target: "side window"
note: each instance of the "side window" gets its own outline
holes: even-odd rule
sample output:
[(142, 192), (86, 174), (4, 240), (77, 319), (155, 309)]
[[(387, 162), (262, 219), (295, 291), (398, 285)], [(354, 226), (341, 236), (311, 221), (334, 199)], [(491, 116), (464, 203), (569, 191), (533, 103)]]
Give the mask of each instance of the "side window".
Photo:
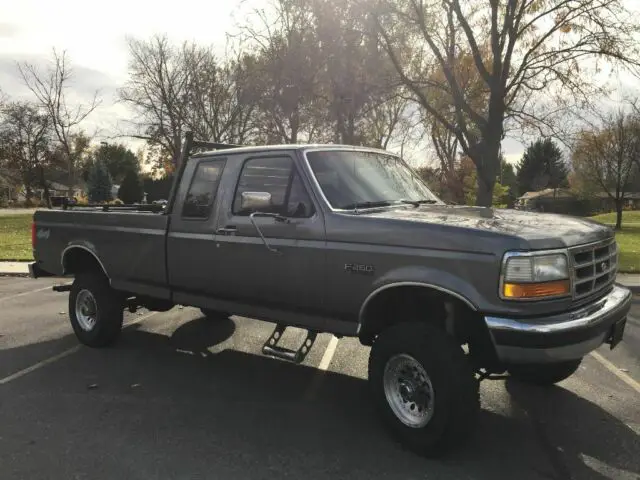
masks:
[(238, 182), (232, 210), (235, 215), (248, 215), (252, 212), (246, 211), (242, 211), (241, 205), (242, 193), (254, 191), (263, 192), (267, 192), (271, 194), (271, 207), (264, 210), (268, 213), (277, 213), (284, 214), (286, 202), (287, 193), (293, 167), (292, 159), (288, 157), (272, 157), (268, 158), (257, 158), (248, 160), (244, 165)]
[(208, 219), (216, 196), (218, 187), (225, 163), (224, 160), (202, 162), (198, 165), (184, 202), (182, 213), (183, 217), (202, 219)]
[(307, 218), (312, 216), (314, 212), (313, 204), (301, 179), (297, 171), (294, 171), (287, 202), (286, 217), (303, 218)]

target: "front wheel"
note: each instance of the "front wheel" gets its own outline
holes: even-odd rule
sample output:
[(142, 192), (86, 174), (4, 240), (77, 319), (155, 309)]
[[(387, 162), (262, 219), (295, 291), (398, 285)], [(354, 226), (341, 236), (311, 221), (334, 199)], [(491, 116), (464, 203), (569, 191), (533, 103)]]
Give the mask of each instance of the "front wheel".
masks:
[(369, 361), (369, 380), (376, 406), (384, 423), (395, 437), (409, 449), (426, 456), (437, 456), (464, 442), (473, 428), (479, 409), (478, 383), (463, 351), (444, 331), (430, 325), (413, 323), (395, 325), (379, 335), (372, 348)]
[(528, 383), (543, 386), (549, 386), (564, 380), (574, 374), (580, 366), (582, 359), (546, 364), (533, 364), (513, 365), (509, 367), (509, 372), (512, 377), (524, 383)]
[(112, 289), (106, 277), (99, 274), (82, 274), (75, 277), (69, 296), (69, 315), (72, 327), (79, 341), (87, 346), (99, 348), (113, 344), (117, 339), (122, 329), (123, 317), (123, 297)]

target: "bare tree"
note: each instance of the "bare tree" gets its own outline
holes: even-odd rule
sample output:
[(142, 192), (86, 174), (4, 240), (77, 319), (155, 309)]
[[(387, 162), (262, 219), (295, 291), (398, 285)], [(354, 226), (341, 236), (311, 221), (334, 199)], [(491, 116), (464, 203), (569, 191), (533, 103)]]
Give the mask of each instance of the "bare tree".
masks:
[(254, 128), (254, 114), (257, 104), (257, 94), (254, 87), (255, 61), (251, 55), (240, 54), (235, 60), (218, 61), (211, 48), (201, 47), (193, 47), (187, 51), (184, 59), (189, 79), (186, 95), (188, 102), (188, 108), (184, 113), (184, 121), (197, 137), (217, 142), (240, 144), (247, 142)]
[(409, 130), (413, 128), (407, 114), (407, 110), (409, 107), (409, 100), (398, 91), (392, 91), (388, 99), (384, 99), (379, 103), (372, 105), (368, 111), (364, 112), (362, 123), (363, 139), (365, 144), (376, 148), (387, 149), (398, 132), (398, 129), (403, 128)]
[(33, 187), (39, 185), (44, 191), (44, 196), (49, 208), (51, 207), (48, 185), (45, 176), (45, 168), (49, 167), (51, 159), (52, 127), (50, 117), (35, 105), (25, 102), (14, 102), (0, 107), (0, 141), (2, 151), (3, 167), (19, 172), (22, 182), (25, 187), (25, 195), (28, 203), (33, 195)]
[[(587, 104), (605, 89), (595, 80), (603, 59), (611, 65), (630, 69), (635, 75), (639, 73), (639, 50), (636, 36), (640, 31), (636, 18), (626, 9), (624, 0), (505, 0), (474, 1), (448, 0), (378, 0), (374, 10), (364, 14), (375, 21), (382, 44), (404, 84), (410, 89), (421, 106), (456, 137), (463, 152), (471, 158), (478, 171), (478, 187), (477, 204), (489, 206), (499, 166), (500, 145), (505, 133), (505, 123), (510, 121), (540, 128), (550, 126), (550, 112), (561, 111), (567, 102)], [(461, 54), (470, 58), (473, 71), (481, 79), (482, 95), (466, 90), (455, 66)], [(443, 110), (427, 93), (431, 91), (439, 91), (450, 98), (450, 109)], [(442, 72), (442, 78), (433, 75), (437, 70)], [(591, 69), (586, 60), (594, 61)]]
[(315, 33), (314, 16), (309, 6), (309, 2), (297, 0), (272, 0), (263, 7), (255, 10), (246, 23), (240, 26), (240, 37), (245, 48), (253, 52), (256, 58), (254, 84), (257, 95), (260, 119), (258, 123), (261, 135), (269, 142), (288, 143), (296, 143), (301, 140), (311, 142), (319, 134), (325, 121), (321, 106), (323, 100), (320, 95), (320, 72), (323, 66), (318, 42)]
[(608, 196), (614, 202), (617, 214), (616, 223), (616, 229), (622, 229), (622, 213), (626, 194), (635, 176), (640, 175), (640, 168), (637, 163), (640, 156), (640, 118), (622, 111), (618, 112), (604, 118), (602, 126), (583, 131), (579, 136), (572, 154), (574, 173), (578, 180), (584, 183), (590, 183), (596, 186)]
[(67, 93), (73, 78), (73, 72), (68, 63), (67, 56), (65, 50), (60, 54), (54, 49), (53, 54), (53, 64), (44, 71), (29, 63), (18, 64), (19, 71), (26, 85), (34, 95), (48, 117), (56, 139), (64, 154), (68, 172), (69, 188), (69, 195), (72, 195), (77, 176), (77, 164), (80, 160), (82, 152), (75, 150), (76, 143), (74, 139), (80, 132), (80, 126), (87, 118), (101, 103), (97, 90), (87, 103), (72, 105), (67, 98)]
[(186, 115), (189, 99), (187, 94), (190, 78), (185, 57), (197, 48), (193, 45), (184, 44), (180, 49), (172, 45), (167, 36), (155, 36), (147, 41), (131, 38), (127, 39), (130, 57), (129, 64), (129, 77), (123, 88), (119, 90), (119, 98), (134, 109), (135, 115), (133, 122), (135, 130), (132, 137), (146, 140), (151, 146), (159, 145), (170, 154), (174, 165), (178, 162)]

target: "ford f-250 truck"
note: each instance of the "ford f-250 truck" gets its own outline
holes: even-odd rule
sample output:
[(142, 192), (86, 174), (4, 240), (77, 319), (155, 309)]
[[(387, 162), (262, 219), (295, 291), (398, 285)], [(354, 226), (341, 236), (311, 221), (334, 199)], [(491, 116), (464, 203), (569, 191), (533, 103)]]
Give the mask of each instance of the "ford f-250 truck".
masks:
[[(369, 374), (372, 396), (386, 427), (407, 446), (425, 455), (438, 455), (468, 437), (479, 409), (478, 380), (507, 371), (521, 380), (546, 385), (565, 379), (577, 370), (583, 356), (606, 342), (613, 348), (622, 338), (631, 300), (631, 292), (615, 283), (618, 254), (612, 229), (591, 221), (564, 216), (497, 209), (447, 205), (438, 199), (402, 159), (385, 151), (345, 146), (280, 146), (221, 148), (193, 153), (210, 145), (187, 138), (168, 204), (159, 211), (140, 211), (143, 207), (73, 208), (35, 213), (33, 232), (35, 261), (31, 266), (32, 276), (53, 275), (74, 276), (69, 295), (69, 318), (79, 342), (96, 348), (114, 343), (122, 327), (124, 309), (138, 306), (164, 311), (178, 304), (198, 307), (212, 317), (221, 312), (273, 322), (277, 326), (263, 348), (265, 354), (296, 362), (303, 360), (318, 332), (355, 337), (370, 347)], [(277, 345), (287, 325), (306, 328), (309, 336), (296, 352)]]

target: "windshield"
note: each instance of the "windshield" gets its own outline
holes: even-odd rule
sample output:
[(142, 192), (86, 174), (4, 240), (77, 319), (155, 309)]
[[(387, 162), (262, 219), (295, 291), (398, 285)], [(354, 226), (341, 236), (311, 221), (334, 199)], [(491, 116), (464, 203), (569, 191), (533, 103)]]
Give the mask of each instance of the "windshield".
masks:
[(420, 178), (398, 157), (377, 152), (325, 150), (308, 152), (307, 156), (311, 169), (331, 207), (338, 209), (349, 209), (391, 205), (405, 202), (412, 203), (441, 203)]

